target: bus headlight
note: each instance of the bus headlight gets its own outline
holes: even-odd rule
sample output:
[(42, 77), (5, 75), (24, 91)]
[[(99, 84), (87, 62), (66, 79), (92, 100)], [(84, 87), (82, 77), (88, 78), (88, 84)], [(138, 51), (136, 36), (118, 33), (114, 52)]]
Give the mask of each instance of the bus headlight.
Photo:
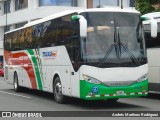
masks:
[(145, 76), (140, 77), (137, 81), (137, 82), (141, 82), (146, 80), (147, 78), (147, 74), (143, 75)]
[(101, 81), (98, 80), (92, 77), (85, 75), (83, 75), (84, 80), (91, 83), (96, 84), (101, 84)]

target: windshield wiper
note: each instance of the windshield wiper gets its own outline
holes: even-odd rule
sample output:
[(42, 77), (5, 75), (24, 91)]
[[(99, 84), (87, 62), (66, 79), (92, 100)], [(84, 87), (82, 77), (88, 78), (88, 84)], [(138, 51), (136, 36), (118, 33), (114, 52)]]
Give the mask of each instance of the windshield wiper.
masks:
[[(119, 31), (118, 34), (118, 38), (116, 34), (115, 36), (115, 41), (116, 39), (115, 44), (116, 42), (115, 47), (115, 49), (117, 57), (120, 58), (121, 56), (121, 52), (122, 54), (121, 49), (121, 43), (119, 35)], [(116, 30), (115, 33), (117, 33)]]
[(116, 54), (118, 59), (120, 58), (121, 54), (121, 49), (123, 49), (134, 63), (138, 66), (141, 64), (138, 62), (138, 61), (126, 46), (121, 42), (119, 34), (119, 30), (117, 33), (118, 33), (118, 37), (117, 38), (115, 34), (114, 37), (114, 41), (115, 43), (111, 45), (111, 46), (108, 51), (103, 58), (99, 63), (98, 66), (102, 65), (107, 59), (113, 48), (115, 47)]
[(109, 49), (108, 51), (103, 58), (99, 63), (98, 66), (99, 66), (105, 62), (105, 61), (108, 57), (115, 45), (116, 44), (112, 44)]
[(108, 57), (112, 50), (115, 46), (116, 45), (116, 41), (115, 32), (114, 33), (114, 44), (111, 45), (109, 49), (105, 55), (99, 63), (98, 66), (102, 65)]
[(135, 57), (126, 46), (122, 43), (120, 39), (119, 32), (118, 30), (118, 41), (120, 41), (119, 43), (121, 47), (122, 45), (122, 48), (128, 55), (134, 63), (138, 66), (140, 65), (140, 64), (136, 58)]

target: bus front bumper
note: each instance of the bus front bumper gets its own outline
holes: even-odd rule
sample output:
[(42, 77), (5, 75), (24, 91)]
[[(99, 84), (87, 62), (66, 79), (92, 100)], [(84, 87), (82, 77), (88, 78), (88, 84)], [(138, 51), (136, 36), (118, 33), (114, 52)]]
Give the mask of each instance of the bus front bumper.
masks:
[(141, 82), (137, 82), (129, 86), (116, 86), (118, 87), (114, 86), (110, 87), (103, 84), (93, 84), (88, 82), (84, 80), (80, 80), (80, 98), (87, 100), (103, 100), (107, 99), (124, 98), (130, 98), (134, 97), (147, 96), (148, 94), (148, 79), (145, 79), (147, 80)]

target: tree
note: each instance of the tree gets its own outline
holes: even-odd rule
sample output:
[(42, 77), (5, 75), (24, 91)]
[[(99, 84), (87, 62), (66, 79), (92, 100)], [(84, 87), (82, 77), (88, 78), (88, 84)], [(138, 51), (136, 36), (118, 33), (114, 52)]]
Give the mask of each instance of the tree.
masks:
[[(156, 12), (160, 11), (160, 0), (155, 0), (157, 1), (153, 0), (136, 0), (136, 9), (141, 12), (142, 15), (148, 13), (152, 12)], [(156, 6), (157, 7), (154, 6), (155, 4)]]

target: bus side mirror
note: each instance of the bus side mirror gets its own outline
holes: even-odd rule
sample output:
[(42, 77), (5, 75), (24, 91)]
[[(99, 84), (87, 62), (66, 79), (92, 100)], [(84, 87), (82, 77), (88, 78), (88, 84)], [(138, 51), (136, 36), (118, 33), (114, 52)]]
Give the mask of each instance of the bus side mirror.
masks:
[(156, 38), (157, 36), (157, 24), (156, 20), (152, 19), (150, 23), (151, 23), (151, 37)]
[(141, 19), (141, 21), (145, 21), (149, 20), (151, 25), (151, 29), (150, 27), (151, 31), (151, 37), (155, 38), (156, 36), (157, 38), (157, 21), (153, 18), (142, 16)]
[(79, 19), (80, 27), (80, 36), (83, 37), (87, 37), (87, 22), (85, 18), (81, 15), (73, 15), (72, 18), (73, 21), (78, 21)]

